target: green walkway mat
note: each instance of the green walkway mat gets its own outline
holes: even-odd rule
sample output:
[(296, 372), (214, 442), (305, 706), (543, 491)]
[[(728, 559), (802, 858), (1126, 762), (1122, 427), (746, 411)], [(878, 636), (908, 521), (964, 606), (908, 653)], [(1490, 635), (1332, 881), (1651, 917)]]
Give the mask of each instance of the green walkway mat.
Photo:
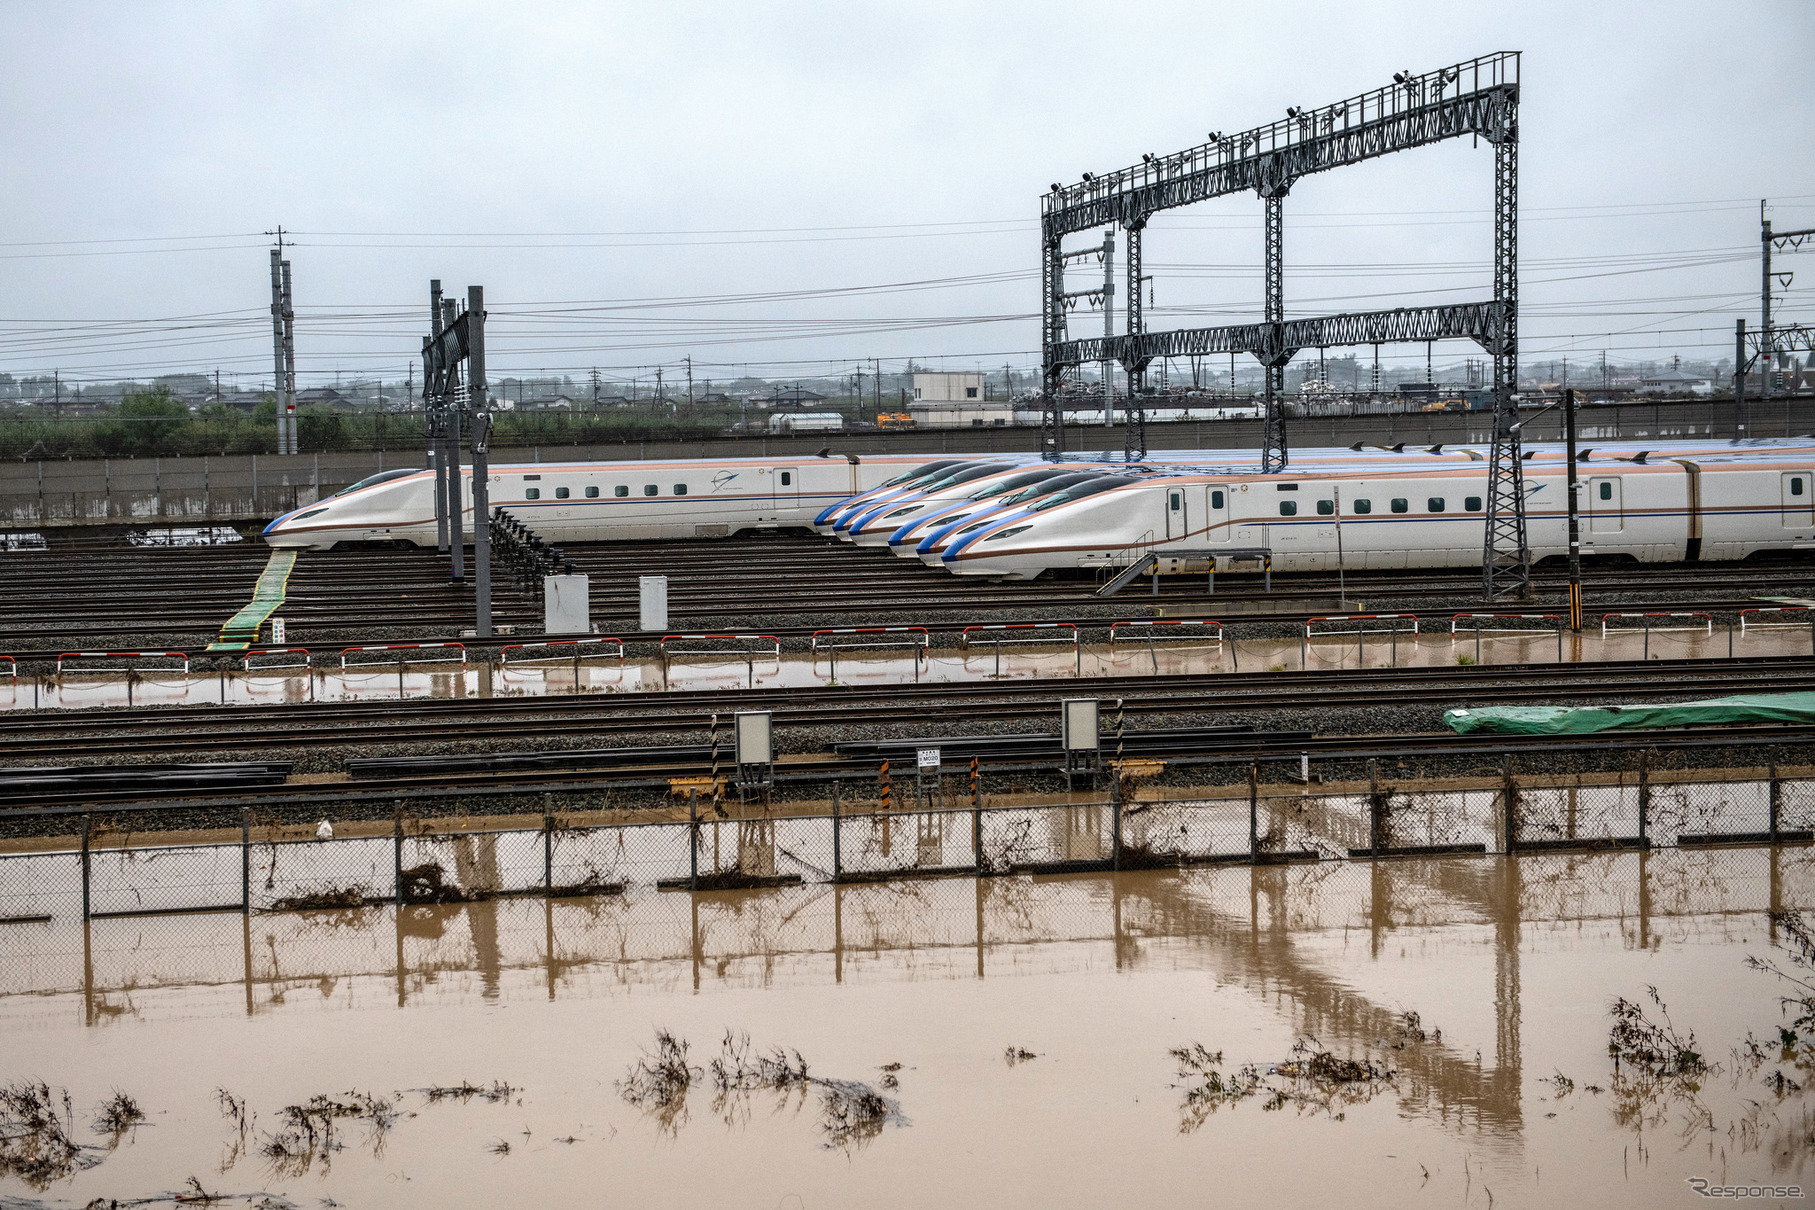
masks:
[(251, 602), (225, 623), (216, 642), (210, 644), (207, 651), (244, 651), (257, 640), (263, 623), (284, 603), (288, 579), (295, 562), (296, 550), (285, 549), (273, 551), (266, 567), (258, 579)]

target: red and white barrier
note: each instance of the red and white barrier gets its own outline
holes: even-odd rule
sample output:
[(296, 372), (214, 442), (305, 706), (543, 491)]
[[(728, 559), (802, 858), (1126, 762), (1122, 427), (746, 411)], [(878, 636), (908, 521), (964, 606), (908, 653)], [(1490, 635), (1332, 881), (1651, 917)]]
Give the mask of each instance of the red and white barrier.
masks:
[[(992, 632), (996, 637), (976, 641), (993, 643), (999, 646), (1004, 643), (1025, 644), (1069, 641), (1076, 649), (1079, 645), (1078, 626), (1068, 622), (1036, 622), (1032, 623), (986, 624), (963, 627), (960, 644), (967, 649), (971, 645), (973, 632)], [(1023, 632), (1053, 631), (1051, 636)], [(1069, 630), (1069, 637), (1062, 633)]]
[(300, 654), (302, 658), (300, 663), (293, 661), (261, 665), (259, 670), (269, 670), (295, 668), (309, 668), (311, 660), (310, 653), (305, 647), (282, 647), (261, 649), (247, 652), (242, 661), (242, 670), (246, 672), (252, 671), (252, 660), (256, 657)]
[[(1609, 633), (1633, 632), (1642, 630), (1650, 632), (1700, 630), (1708, 634), (1712, 634), (1712, 615), (1705, 612), (1647, 612), (1643, 613), (1615, 613), (1601, 615), (1601, 632), (1604, 639)], [(1700, 624), (1678, 625), (1658, 625), (1651, 619), (1701, 619)], [(1609, 622), (1616, 620), (1639, 620), (1640, 625), (1610, 626)]]
[[(187, 678), (189, 670), (189, 658), (186, 653), (178, 651), (72, 651), (59, 654), (55, 668), (59, 675), (63, 672), (66, 661), (81, 659), (175, 659), (182, 661), (181, 674)], [(142, 668), (136, 665), (130, 665), (125, 669), (102, 669), (97, 671), (172, 672), (178, 670), (167, 668)]]
[[(1409, 632), (1415, 635), (1419, 633), (1420, 620), (1415, 613), (1385, 613), (1379, 614), (1332, 615), (1308, 618), (1304, 624), (1304, 635), (1305, 639), (1359, 633), (1366, 629), (1360, 624), (1371, 621), (1385, 621), (1391, 623), (1388, 627), (1367, 631), (1371, 633), (1402, 633), (1407, 631), (1401, 622), (1409, 620), (1411, 624)], [(1357, 624), (1355, 629), (1336, 629), (1313, 633), (1312, 627), (1319, 624), (1353, 622)]]
[[(357, 653), (450, 650), (458, 654), (453, 656), (416, 659), (409, 657), (395, 657), (386, 663), (393, 663), (402, 658), (407, 662), (449, 662), (456, 657), (464, 669), (468, 660), (465, 645), (457, 642), (436, 642), (359, 646), (345, 648), (340, 652), (341, 670), (346, 670), (349, 666), (348, 657)], [(378, 662), (374, 660), (369, 662), (365, 667)]]
[[(1110, 624), (1109, 639), (1111, 643), (1130, 640), (1151, 642), (1168, 640), (1213, 642), (1220, 645), (1224, 638), (1223, 624), (1217, 621), (1204, 619), (1159, 619), (1155, 620), (1120, 621)], [(1214, 628), (1214, 637), (1206, 638), (1206, 631)]]
[(1551, 622), (1553, 629), (1562, 626), (1564, 620), (1560, 615), (1532, 613), (1458, 613), (1452, 615), (1450, 632), (1453, 636), (1457, 634), (1460, 624), (1467, 620), (1475, 620), (1478, 624), (1472, 628), (1475, 634), (1522, 633), (1531, 633), (1533, 629), (1526, 627), (1500, 627), (1481, 625), (1482, 622), (1498, 620), (1541, 620)]
[[(882, 626), (875, 627), (835, 628), (815, 630), (810, 637), (810, 649), (816, 653), (823, 647), (830, 649), (872, 646), (916, 646), (926, 651), (930, 646), (929, 630), (922, 626)], [(898, 639), (860, 637), (877, 635), (906, 635)], [(860, 636), (848, 642), (834, 636)]]
[(664, 636), (658, 645), (664, 657), (674, 654), (750, 654), (750, 651), (726, 652), (709, 649), (703, 650), (672, 650), (669, 644), (686, 641), (727, 641), (760, 642), (772, 645), (773, 650), (765, 653), (778, 658), (781, 653), (780, 639), (776, 636), (765, 634), (673, 634)]
[[(541, 651), (545, 654), (519, 656), (514, 661), (518, 665), (543, 662), (571, 662), (576, 659), (597, 658), (617, 658), (621, 664), (624, 660), (624, 648), (622, 639), (596, 637), (581, 639), (544, 641), (506, 645), (500, 649), (500, 666), (507, 667), (513, 663), (512, 652)], [(578, 649), (584, 644), (612, 645), (616, 650), (587, 653)], [(567, 652), (555, 652), (555, 648), (573, 648)]]
[[(1809, 606), (1782, 606), (1772, 607), (1747, 608), (1740, 611), (1740, 629), (1742, 633), (1750, 629), (1801, 627), (1815, 623), (1815, 613)], [(1777, 620), (1766, 621), (1762, 615), (1779, 615)], [(1802, 615), (1793, 619), (1782, 615), (1797, 614)]]

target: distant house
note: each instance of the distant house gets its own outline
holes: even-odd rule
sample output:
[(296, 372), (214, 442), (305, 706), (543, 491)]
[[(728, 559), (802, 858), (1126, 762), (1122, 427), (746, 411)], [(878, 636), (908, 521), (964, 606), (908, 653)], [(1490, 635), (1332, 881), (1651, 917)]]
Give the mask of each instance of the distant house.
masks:
[(776, 387), (766, 395), (752, 395), (748, 402), (760, 407), (797, 409), (824, 402), (824, 395), (798, 387)]
[(977, 373), (916, 372), (913, 377), (913, 398), (907, 409), (917, 428), (1005, 427), (1014, 421), (1012, 401), (986, 399), (983, 374)]
[(354, 401), (333, 388), (320, 387), (299, 390), (296, 395), (297, 407), (324, 406), (340, 412), (351, 410), (356, 406)]
[(1707, 378), (1686, 373), (1676, 369), (1668, 369), (1645, 375), (1639, 383), (1639, 393), (1647, 395), (1706, 395), (1711, 393), (1712, 385)]
[(557, 394), (553, 395), (533, 397), (517, 401), (517, 410), (524, 411), (570, 410), (575, 406), (572, 398), (566, 395)]

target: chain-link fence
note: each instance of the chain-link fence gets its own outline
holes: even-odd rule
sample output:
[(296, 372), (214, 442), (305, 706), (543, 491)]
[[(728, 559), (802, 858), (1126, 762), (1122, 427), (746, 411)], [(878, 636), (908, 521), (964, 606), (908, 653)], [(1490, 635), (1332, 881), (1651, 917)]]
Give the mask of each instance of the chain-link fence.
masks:
[(1755, 780), (1659, 779), (1641, 770), (1613, 778), (1510, 777), (1499, 787), (1374, 786), (1363, 791), (1253, 789), (1227, 797), (1119, 799), (981, 808), (697, 819), (586, 827), (546, 820), (541, 828), (440, 832), (400, 819), (391, 833), (314, 839), (256, 839), (248, 829), (237, 843), (139, 844), (132, 833), (84, 823), (80, 849), (0, 855), (0, 925), (71, 917), (99, 919), (218, 910), (265, 912), (351, 908), (374, 904), (470, 903), (517, 896), (610, 896), (640, 888), (718, 890), (882, 881), (955, 874), (999, 875), (1396, 856), (1809, 841), (1815, 816), (1815, 779), (1769, 777)]

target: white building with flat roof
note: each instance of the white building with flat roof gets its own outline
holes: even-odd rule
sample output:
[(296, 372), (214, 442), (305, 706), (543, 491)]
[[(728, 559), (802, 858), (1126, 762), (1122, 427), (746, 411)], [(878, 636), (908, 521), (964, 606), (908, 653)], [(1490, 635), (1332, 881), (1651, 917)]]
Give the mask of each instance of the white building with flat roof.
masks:
[(915, 372), (913, 379), (913, 397), (907, 409), (917, 428), (952, 428), (1003, 427), (1013, 423), (1013, 406), (1010, 400), (989, 400), (984, 385), (984, 375), (976, 372)]

